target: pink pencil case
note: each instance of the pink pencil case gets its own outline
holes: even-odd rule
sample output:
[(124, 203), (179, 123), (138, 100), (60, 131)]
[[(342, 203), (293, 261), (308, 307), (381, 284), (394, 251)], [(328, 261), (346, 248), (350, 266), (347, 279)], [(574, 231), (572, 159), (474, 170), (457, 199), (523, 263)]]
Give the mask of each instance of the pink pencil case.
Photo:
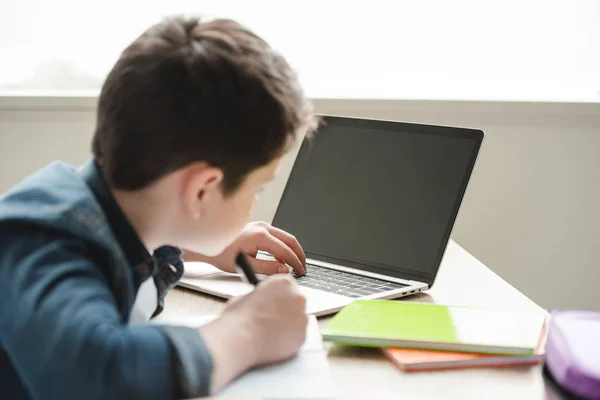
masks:
[(563, 389), (579, 398), (589, 400), (600, 400), (600, 313), (588, 311), (556, 311), (551, 314), (546, 345), (546, 368), (555, 382)]

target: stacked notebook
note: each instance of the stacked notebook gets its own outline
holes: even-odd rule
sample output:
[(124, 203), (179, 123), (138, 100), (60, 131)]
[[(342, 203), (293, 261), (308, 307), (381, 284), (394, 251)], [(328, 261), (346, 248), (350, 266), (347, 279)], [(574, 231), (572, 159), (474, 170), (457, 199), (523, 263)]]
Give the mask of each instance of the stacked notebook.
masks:
[(323, 331), (323, 339), (340, 344), (358, 346), (380, 347), (391, 361), (404, 371), (434, 370), (439, 369), (537, 364), (543, 360), (545, 336), (546, 314), (464, 307), (458, 307), (385, 300), (360, 300), (352, 303), (337, 314)]

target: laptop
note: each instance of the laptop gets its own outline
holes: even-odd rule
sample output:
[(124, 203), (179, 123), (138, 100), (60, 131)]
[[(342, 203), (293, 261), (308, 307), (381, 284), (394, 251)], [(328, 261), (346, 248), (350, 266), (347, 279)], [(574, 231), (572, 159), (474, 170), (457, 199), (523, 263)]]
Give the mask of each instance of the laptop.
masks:
[[(275, 215), (272, 224), (296, 236), (307, 255), (307, 275), (294, 277), (307, 299), (307, 312), (318, 316), (334, 313), (356, 299), (395, 299), (427, 290), (433, 285), (484, 137), (482, 130), (398, 122), (326, 116), (314, 137), (303, 141)], [(211, 266), (187, 262), (185, 276), (179, 284), (184, 287), (225, 298), (247, 293), (253, 289), (237, 275), (222, 272)]]

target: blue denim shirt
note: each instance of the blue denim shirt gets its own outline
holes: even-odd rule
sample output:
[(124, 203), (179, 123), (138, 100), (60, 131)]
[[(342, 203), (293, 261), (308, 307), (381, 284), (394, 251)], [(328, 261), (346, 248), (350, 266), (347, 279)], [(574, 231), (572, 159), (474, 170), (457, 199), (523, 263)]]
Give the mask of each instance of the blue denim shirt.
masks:
[(0, 199), (0, 399), (42, 398), (48, 399), (160, 399), (203, 396), (208, 394), (213, 362), (201, 337), (195, 330), (183, 327), (148, 324), (128, 326), (127, 322), (139, 286), (147, 279), (154, 279), (160, 297), (155, 314), (162, 310), (165, 294), (180, 278), (183, 272), (180, 249), (168, 246), (161, 247), (150, 255), (118, 206), (107, 187), (96, 164), (91, 160), (79, 171), (63, 163), (54, 163), (27, 178)]

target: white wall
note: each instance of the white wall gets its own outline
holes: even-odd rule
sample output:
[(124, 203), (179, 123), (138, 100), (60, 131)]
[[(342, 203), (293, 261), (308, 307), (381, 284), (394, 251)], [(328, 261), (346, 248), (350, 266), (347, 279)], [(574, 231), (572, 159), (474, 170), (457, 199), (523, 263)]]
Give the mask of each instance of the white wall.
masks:
[[(452, 237), (505, 279), (545, 308), (566, 307), (600, 309), (600, 264), (596, 253), (600, 240), (600, 104), (427, 101), (315, 100), (317, 111), (325, 114), (346, 115), (483, 128), (487, 135)], [(75, 164), (81, 163), (89, 156), (89, 142), (94, 124), (93, 99), (56, 99), (26, 100), (0, 98), (0, 191), (5, 190), (24, 176), (54, 159), (62, 159)], [(255, 214), (256, 219), (271, 220), (293, 160), (293, 153), (285, 160), (279, 177), (265, 193)]]
[(12, 111), (0, 110), (0, 192), (5, 190), (28, 174), (56, 159), (63, 160), (75, 164), (82, 164), (89, 156), (90, 142), (93, 126), (93, 111), (58, 111), (39, 110), (35, 111), (25, 110)]

